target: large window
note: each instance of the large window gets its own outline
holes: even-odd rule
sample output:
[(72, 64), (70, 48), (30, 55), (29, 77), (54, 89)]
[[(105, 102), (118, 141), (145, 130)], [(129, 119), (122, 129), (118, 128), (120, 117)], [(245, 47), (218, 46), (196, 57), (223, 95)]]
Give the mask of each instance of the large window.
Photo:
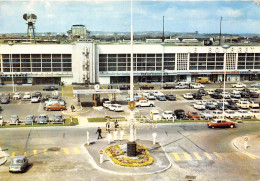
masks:
[(175, 70), (175, 54), (164, 54), (164, 70)]

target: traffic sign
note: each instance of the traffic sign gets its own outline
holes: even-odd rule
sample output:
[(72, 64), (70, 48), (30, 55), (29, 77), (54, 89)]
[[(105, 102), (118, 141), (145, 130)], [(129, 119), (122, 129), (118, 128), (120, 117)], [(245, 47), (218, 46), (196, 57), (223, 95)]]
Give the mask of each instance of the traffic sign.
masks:
[(247, 141), (248, 141), (248, 137), (244, 137), (244, 140)]
[(102, 149), (100, 151), (99, 149), (99, 154), (102, 155), (104, 153)]
[(128, 108), (133, 111), (134, 110), (136, 106), (136, 102), (134, 101), (130, 101), (128, 104)]

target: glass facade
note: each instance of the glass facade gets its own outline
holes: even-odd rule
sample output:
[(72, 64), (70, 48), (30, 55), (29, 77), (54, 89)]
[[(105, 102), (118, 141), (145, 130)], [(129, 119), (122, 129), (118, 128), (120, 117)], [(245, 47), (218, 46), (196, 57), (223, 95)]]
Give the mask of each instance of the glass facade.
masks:
[(71, 54), (4, 54), (2, 55), (3, 67), (3, 72), (71, 72), (72, 70), (72, 63)]

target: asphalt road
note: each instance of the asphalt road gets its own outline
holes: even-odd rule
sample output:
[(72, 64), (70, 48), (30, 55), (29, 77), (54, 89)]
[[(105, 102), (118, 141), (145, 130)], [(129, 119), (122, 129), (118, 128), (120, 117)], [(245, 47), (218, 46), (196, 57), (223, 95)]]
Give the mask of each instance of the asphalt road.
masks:
[(156, 128), (149, 128), (145, 126), (137, 130), (137, 139), (151, 139), (152, 132), (157, 132), (158, 136), (158, 140), (163, 146), (173, 165), (169, 170), (158, 174), (141, 176), (121, 176), (108, 174), (93, 168), (89, 161), (84, 145), (86, 138), (86, 131), (90, 131), (90, 137), (91, 141), (96, 141), (97, 134), (95, 134), (96, 128), (67, 127), (37, 128), (26, 128), (0, 129), (0, 146), (4, 149), (8, 149), (7, 154), (11, 156), (22, 154), (26, 154), (29, 158), (31, 166), (24, 174), (12, 174), (8, 172), (8, 167), (10, 160), (4, 165), (0, 167), (0, 180), (56, 180), (141, 180), (201, 180), (218, 180), (237, 181), (260, 180), (260, 160), (251, 158), (238, 152), (232, 145), (232, 140), (237, 137), (248, 134), (258, 134), (260, 123), (255, 123), (239, 124), (239, 127), (234, 129), (210, 129), (203, 123), (196, 124), (188, 123), (182, 124), (174, 124), (160, 125)]

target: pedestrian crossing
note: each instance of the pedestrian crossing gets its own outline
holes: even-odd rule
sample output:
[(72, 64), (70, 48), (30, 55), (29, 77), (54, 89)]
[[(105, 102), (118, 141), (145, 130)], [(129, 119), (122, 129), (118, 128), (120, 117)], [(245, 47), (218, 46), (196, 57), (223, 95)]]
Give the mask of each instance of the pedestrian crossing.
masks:
[(248, 154), (242, 154), (238, 152), (224, 153), (220, 153), (214, 152), (210, 153), (206, 152), (196, 152), (186, 153), (188, 152), (178, 153), (174, 152), (170, 154), (173, 156), (175, 162), (186, 161), (204, 161), (206, 160), (211, 161), (216, 160), (223, 161), (227, 158), (231, 158), (232, 157), (236, 159), (242, 159), (240, 160), (250, 159), (254, 159), (252, 160), (258, 159), (252, 155)]
[(18, 155), (23, 155), (28, 157), (30, 156), (35, 157), (43, 155), (45, 156), (50, 155), (74, 155), (85, 154), (85, 151), (76, 147), (72, 147), (68, 148), (64, 147), (65, 148), (54, 149), (56, 150), (44, 149), (35, 150), (37, 149), (32, 150), (29, 150), (25, 152), (17, 151), (15, 151), (11, 152), (10, 157), (12, 158)]

